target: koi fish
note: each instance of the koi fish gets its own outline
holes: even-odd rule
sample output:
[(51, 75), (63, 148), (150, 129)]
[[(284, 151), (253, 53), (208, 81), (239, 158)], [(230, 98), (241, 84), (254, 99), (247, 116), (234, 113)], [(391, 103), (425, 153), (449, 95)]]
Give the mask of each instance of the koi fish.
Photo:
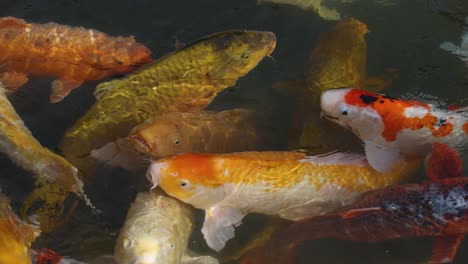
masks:
[(30, 247), (31, 244), (40, 233), (39, 227), (23, 223), (17, 215), (13, 211), (10, 205), (9, 199), (4, 194), (0, 193), (0, 263), (6, 263), (31, 264)]
[(96, 30), (79, 27), (72, 27), (54, 23), (40, 24), (28, 23), (24, 20), (11, 17), (0, 18), (0, 70), (10, 74), (2, 75), (3, 83), (10, 84), (12, 88), (17, 89), (27, 82), (28, 75), (52, 77), (58, 78), (52, 84), (52, 90), (49, 101), (53, 103), (59, 102), (73, 90), (86, 81), (99, 80), (110, 76), (124, 74), (132, 71), (142, 65), (152, 61), (150, 50), (143, 45), (136, 42), (133, 37), (112, 37)]
[[(26, 206), (38, 198), (46, 202), (45, 206), (50, 206), (50, 210), (36, 211), (43, 231), (52, 223), (47, 221), (46, 214), (51, 212), (55, 212), (57, 208), (61, 208), (62, 203), (71, 191), (84, 199), (91, 205), (84, 192), (82, 182), (78, 177), (77, 169), (62, 157), (45, 148), (35, 139), (30, 131), (26, 126), (9, 101), (4, 88), (0, 82), (0, 152), (6, 154), (12, 161), (25, 170), (33, 172), (37, 177), (36, 183), (42, 186), (34, 191), (25, 203)], [(44, 193), (45, 189), (48, 192)]]
[(72, 163), (79, 158), (89, 155), (92, 150), (101, 148), (108, 143), (127, 136), (134, 127), (156, 116), (169, 112), (182, 112), (194, 109), (203, 109), (210, 103), (219, 92), (228, 87), (234, 85), (239, 78), (245, 75), (274, 50), (276, 43), (276, 36), (271, 32), (249, 31), (228, 31), (214, 34), (201, 39), (176, 51), (133, 73), (122, 79), (115, 80), (98, 85), (95, 91), (97, 101), (65, 134), (59, 145), (59, 149)]
[(364, 142), (367, 160), (376, 170), (384, 172), (392, 167), (395, 161), (401, 159), (403, 155), (418, 155), (423, 156), (430, 153), (432, 144), (436, 142), (442, 143), (456, 149), (465, 148), (468, 142), (468, 107), (451, 111), (445, 111), (438, 109), (432, 105), (419, 102), (393, 98), (363, 90), (349, 89), (336, 89), (324, 92), (321, 97), (321, 105), (323, 114), (330, 120), (348, 128)]
[[(460, 174), (450, 174), (452, 170), (442, 171), (451, 164), (461, 164), (461, 159), (457, 153), (447, 149), (442, 145), (436, 143), (432, 149), (446, 154), (443, 160), (437, 160), (440, 155), (431, 158), (429, 169), (438, 168), (431, 174), (439, 178), (420, 184), (411, 184), (392, 186), (377, 190), (370, 191), (364, 194), (352, 205), (340, 209), (335, 213), (311, 218), (299, 221), (276, 233), (267, 245), (254, 249), (243, 257), (242, 264), (281, 263), (293, 263), (293, 249), (307, 240), (315, 240), (328, 238), (361, 242), (380, 242), (393, 239), (436, 236), (433, 253), (430, 263), (441, 263), (452, 262), (463, 239), (464, 235), (468, 233), (468, 177), (456, 177)], [(460, 166), (455, 170), (461, 172)], [(448, 160), (449, 164), (443, 164)]]
[(466, 17), (465, 20), (466, 25), (465, 30), (466, 31), (462, 34), (460, 46), (458, 46), (451, 42), (443, 42), (440, 46), (441, 49), (448, 51), (458, 56), (461, 60), (465, 62), (465, 63), (468, 68), (468, 17)]
[(187, 254), (187, 250), (189, 239), (193, 229), (193, 213), (191, 208), (177, 200), (166, 196), (159, 192), (146, 192), (138, 194), (135, 201), (129, 208), (125, 222), (121, 229), (116, 242), (114, 256), (118, 263), (123, 264), (139, 263), (152, 264), (157, 264), (161, 263), (174, 264), (183, 263), (218, 264), (217, 260), (209, 256), (203, 256), (193, 257)]
[(148, 167), (138, 156), (142, 156), (146, 159), (155, 159), (167, 157), (186, 152), (209, 153), (227, 153), (260, 149), (266, 135), (260, 131), (260, 126), (254, 113), (246, 109), (234, 109), (217, 112), (201, 111), (179, 112), (170, 113), (155, 117), (136, 127), (131, 131), (128, 137), (114, 142), (109, 143), (102, 148), (91, 152), (91, 156), (109, 165), (121, 167), (131, 171)]
[(297, 97), (296, 110), (293, 112), (289, 129), (289, 147), (294, 148), (321, 149), (325, 151), (331, 151), (344, 144), (338, 139), (344, 139), (343, 131), (338, 129), (328, 122), (324, 122), (318, 115), (312, 115), (311, 111), (320, 112), (320, 94), (325, 91), (336, 88), (347, 87), (353, 87), (373, 91), (380, 91), (389, 85), (398, 75), (397, 70), (389, 70), (377, 76), (367, 76), (367, 46), (365, 37), (369, 31), (367, 25), (361, 21), (354, 18), (348, 18), (339, 22), (329, 31), (321, 33), (316, 44), (310, 53), (305, 72), (305, 78), (293, 81), (276, 84), (275, 88), (288, 93), (292, 93)]
[(420, 160), (402, 161), (387, 173), (379, 173), (369, 166), (362, 155), (345, 153), (338, 153), (322, 156), (306, 156), (302, 153), (294, 152), (240, 152), (228, 154), (200, 154), (186, 153), (153, 162), (148, 169), (147, 177), (154, 187), (159, 186), (169, 195), (205, 211), (205, 219), (202, 230), (208, 246), (217, 251), (221, 250), (229, 239), (234, 238), (234, 226), (238, 226), (245, 215), (251, 212), (273, 215), (278, 215), (282, 218), (296, 221), (305, 218), (329, 212), (354, 201), (362, 192), (401, 182), (419, 167)]
[(296, 6), (305, 10), (312, 10), (316, 12), (321, 18), (328, 20), (340, 20), (341, 16), (339, 12), (335, 9), (327, 7), (323, 5), (322, 0), (257, 0), (257, 4), (262, 4), (264, 2), (268, 2), (278, 4), (286, 4)]

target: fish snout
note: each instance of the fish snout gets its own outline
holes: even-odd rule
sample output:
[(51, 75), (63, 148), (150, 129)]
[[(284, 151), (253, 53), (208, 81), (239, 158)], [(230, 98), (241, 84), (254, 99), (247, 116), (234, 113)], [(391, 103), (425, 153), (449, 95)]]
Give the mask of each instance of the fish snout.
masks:
[(321, 96), (321, 100), (320, 98), (321, 103), (322, 115), (324, 115), (328, 118), (336, 119), (339, 115), (340, 109), (340, 104), (341, 106), (345, 102), (345, 98), (346, 94), (350, 91), (349, 87), (344, 89), (334, 89), (328, 90), (322, 93)]

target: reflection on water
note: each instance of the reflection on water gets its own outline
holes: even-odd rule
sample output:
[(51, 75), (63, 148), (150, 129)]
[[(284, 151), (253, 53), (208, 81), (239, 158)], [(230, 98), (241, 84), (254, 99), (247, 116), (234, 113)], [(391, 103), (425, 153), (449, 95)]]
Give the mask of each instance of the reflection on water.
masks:
[[(58, 1), (19, 0), (3, 2), (0, 17), (11, 16), (37, 23), (53, 22), (96, 29), (111, 35), (133, 36), (152, 51), (154, 59), (174, 50), (176, 42), (188, 43), (213, 33), (232, 29), (273, 31), (277, 36), (277, 45), (271, 59), (267, 58), (233, 86), (221, 92), (207, 109), (217, 111), (238, 108), (245, 108), (264, 115), (274, 139), (269, 149), (288, 150), (289, 127), (298, 112), (308, 113), (301, 104), (297, 111), (297, 97), (284, 95), (273, 88), (276, 84), (294, 79), (304, 74), (310, 52), (319, 39), (320, 34), (333, 28), (336, 19), (354, 17), (367, 25), (369, 32), (365, 37), (367, 48), (367, 76), (377, 76), (389, 68), (398, 70), (399, 76), (383, 92), (392, 96), (418, 99), (444, 107), (450, 105), (466, 106), (468, 85), (467, 70), (462, 57), (440, 48), (441, 43), (450, 42), (462, 48), (461, 37), (468, 12), (468, 2), (464, 0), (365, 0), (283, 1), (229, 0), (122, 1), (62, 0)], [(54, 232), (41, 235), (34, 244), (35, 248), (47, 247), (82, 261), (89, 261), (98, 256), (112, 254), (118, 232), (124, 221), (129, 206), (139, 192), (147, 191), (149, 187), (143, 171), (131, 173), (121, 169), (100, 166), (92, 183), (85, 186), (85, 191), (100, 212), (93, 213), (84, 204), (80, 204), (65, 226)], [(10, 96), (13, 105), (35, 137), (45, 147), (55, 149), (65, 130), (73, 125), (94, 102), (93, 91), (98, 82), (89, 82), (74, 90), (59, 104), (48, 104), (51, 79), (36, 78), (31, 80), (18, 92)], [(422, 263), (430, 257), (433, 239), (407, 239), (374, 244), (361, 244), (331, 240), (314, 241), (301, 246), (297, 253), (301, 263)], [(14, 166), (6, 156), (0, 156), (0, 189), (10, 198), (13, 209), (18, 213), (33, 184), (30, 174)], [(237, 230), (235, 239), (227, 245), (233, 253), (254, 236), (268, 220), (259, 215), (249, 215)], [(204, 218), (202, 211), (195, 211), (196, 227), (188, 245), (200, 255), (209, 254), (216, 256), (207, 246), (199, 230)], [(335, 141), (363, 152), (353, 133), (331, 125), (329, 134), (341, 137)], [(455, 263), (468, 263), (468, 242), (460, 246)], [(415, 177), (415, 181), (424, 177), (422, 173)], [(468, 160), (464, 152), (465, 165)]]

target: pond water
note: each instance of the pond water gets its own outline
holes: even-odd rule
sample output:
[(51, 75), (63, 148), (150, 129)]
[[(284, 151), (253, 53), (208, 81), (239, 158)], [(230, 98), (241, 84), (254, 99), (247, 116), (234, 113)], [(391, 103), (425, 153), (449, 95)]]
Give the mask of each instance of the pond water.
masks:
[[(365, 37), (367, 44), (367, 75), (377, 75), (390, 68), (398, 70), (400, 76), (382, 92), (396, 97), (415, 98), (442, 106), (467, 104), (468, 69), (460, 58), (438, 47), (442, 42), (449, 41), (459, 45), (468, 12), (468, 1), (460, 0), (335, 0), (313, 1), (264, 1), (258, 4), (256, 0), (175, 0), (167, 1), (135, 0), (131, 1), (89, 0), (61, 0), (51, 1), (29, 0), (1, 0), (0, 17), (12, 16), (36, 23), (50, 22), (95, 29), (114, 36), (134, 36), (137, 41), (147, 46), (155, 59), (175, 50), (176, 42), (189, 43), (210, 34), (231, 29), (273, 31), (278, 39), (272, 58), (266, 58), (234, 86), (221, 92), (208, 108), (215, 111), (240, 107), (246, 107), (258, 112), (267, 112), (274, 117), (269, 120), (274, 140), (269, 149), (288, 150), (288, 126), (297, 101), (294, 97), (286, 97), (271, 87), (276, 83), (291, 80), (304, 74), (307, 59), (321, 32), (330, 31), (336, 23), (337, 13), (342, 18), (354, 17), (365, 23), (370, 31)], [(149, 186), (143, 174), (133, 174), (121, 169), (101, 166), (96, 174), (93, 183), (84, 187), (90, 199), (101, 212), (95, 215), (84, 205), (80, 204), (65, 226), (54, 232), (42, 234), (32, 246), (50, 248), (65, 256), (88, 262), (99, 256), (112, 254), (116, 237), (130, 205), (138, 192), (148, 190)], [(95, 102), (93, 91), (98, 82), (87, 82), (72, 92), (61, 103), (48, 104), (51, 78), (33, 78), (19, 93), (10, 97), (15, 108), (33, 134), (44, 146), (54, 150), (67, 129)], [(388, 241), (384, 243), (368, 244), (323, 240), (307, 243), (297, 251), (299, 263), (424, 263), (431, 254), (433, 238)], [(33, 187), (31, 174), (16, 167), (6, 156), (0, 156), (0, 186), (3, 193), (10, 197), (14, 211), (19, 212), (23, 201)], [(251, 215), (237, 231), (237, 241), (245, 241), (263, 225), (263, 217)], [(200, 226), (203, 221), (203, 212), (197, 211), (197, 226), (189, 244), (199, 253), (215, 254), (206, 245), (200, 232)], [(317, 2), (336, 11), (332, 17), (303, 6), (310, 2)], [(454, 263), (468, 263), (468, 245), (465, 241), (460, 248)], [(357, 141), (352, 132), (342, 132), (337, 140), (341, 142)], [(281, 2), (299, 2), (296, 6)], [(467, 156), (464, 152), (463, 159), (467, 162)]]

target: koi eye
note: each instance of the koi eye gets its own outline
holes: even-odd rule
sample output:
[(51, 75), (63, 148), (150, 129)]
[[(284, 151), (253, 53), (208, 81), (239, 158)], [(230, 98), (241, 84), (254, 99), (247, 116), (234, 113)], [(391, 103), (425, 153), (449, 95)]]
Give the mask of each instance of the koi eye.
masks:
[(180, 182), (180, 186), (183, 188), (186, 188), (190, 186), (190, 185), (189, 181), (185, 180), (183, 180)]
[(344, 115), (348, 115), (348, 112), (349, 110), (347, 106), (341, 106), (340, 109), (341, 114)]
[(241, 59), (248, 59), (249, 57), (249, 53), (244, 53), (240, 55)]
[(180, 142), (181, 141), (177, 139), (176, 141), (175, 139), (175, 143), (177, 146)]

